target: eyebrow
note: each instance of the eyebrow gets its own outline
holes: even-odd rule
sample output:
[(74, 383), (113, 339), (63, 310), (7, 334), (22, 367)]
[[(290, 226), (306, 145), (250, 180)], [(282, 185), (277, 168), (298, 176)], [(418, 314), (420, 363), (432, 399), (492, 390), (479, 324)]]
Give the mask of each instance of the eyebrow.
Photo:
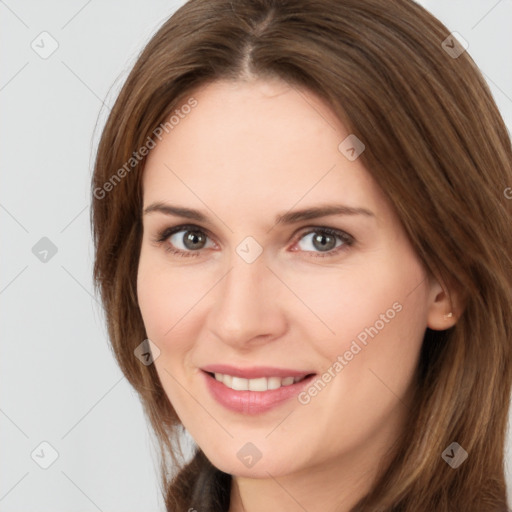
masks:
[[(338, 204), (326, 204), (299, 210), (291, 211), (279, 214), (275, 218), (275, 223), (290, 224), (296, 223), (301, 221), (315, 219), (321, 217), (333, 215), (362, 215), (370, 217), (375, 217), (374, 213), (366, 208), (354, 207)], [(144, 209), (144, 215), (154, 212), (158, 212), (172, 216), (178, 216), (204, 223), (208, 223), (208, 217), (203, 213), (198, 210), (176, 206), (161, 202), (155, 202)]]

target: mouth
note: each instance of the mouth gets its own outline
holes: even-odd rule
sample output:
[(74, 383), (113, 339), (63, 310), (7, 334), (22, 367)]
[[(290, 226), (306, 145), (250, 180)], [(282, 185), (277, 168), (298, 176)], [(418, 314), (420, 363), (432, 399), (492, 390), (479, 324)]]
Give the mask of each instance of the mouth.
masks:
[(292, 385), (300, 382), (314, 375), (313, 373), (300, 376), (290, 376), (282, 377), (276, 376), (253, 378), (249, 379), (228, 374), (209, 372), (205, 372), (212, 378), (221, 383), (228, 388), (237, 391), (249, 391), (262, 392), (279, 389), (283, 387)]
[(220, 405), (229, 410), (240, 414), (253, 415), (260, 414), (274, 408), (295, 397), (311, 383), (317, 374), (313, 372), (304, 372), (292, 370), (269, 368), (238, 369), (234, 367), (217, 365), (213, 367), (202, 368), (200, 372), (204, 379), (207, 388), (210, 394)]

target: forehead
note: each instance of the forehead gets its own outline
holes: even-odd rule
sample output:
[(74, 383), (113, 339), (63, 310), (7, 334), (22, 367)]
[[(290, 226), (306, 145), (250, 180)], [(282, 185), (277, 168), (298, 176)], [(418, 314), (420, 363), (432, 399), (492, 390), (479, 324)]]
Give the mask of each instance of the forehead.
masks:
[(191, 95), (197, 102), (196, 106), (180, 116), (179, 120), (148, 155), (143, 178), (144, 202), (185, 199), (198, 207), (205, 207), (202, 203), (217, 205), (229, 202), (231, 208), (278, 210), (289, 209), (300, 200), (301, 207), (327, 200), (331, 200), (357, 206), (375, 207), (379, 193), (369, 174), (359, 160), (349, 161), (338, 149), (340, 142), (350, 135), (328, 106), (310, 91), (293, 87), (280, 80), (259, 80), (254, 82), (217, 81), (194, 91)]

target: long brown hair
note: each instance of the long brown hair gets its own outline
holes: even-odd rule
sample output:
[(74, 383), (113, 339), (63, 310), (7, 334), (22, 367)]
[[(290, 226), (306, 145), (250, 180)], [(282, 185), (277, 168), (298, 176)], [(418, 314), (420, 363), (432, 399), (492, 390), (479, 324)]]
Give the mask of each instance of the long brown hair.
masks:
[[(132, 156), (153, 139), (155, 131), (200, 86), (217, 79), (245, 80), (254, 77), (279, 77), (295, 88), (310, 90), (326, 101), (349, 130), (365, 143), (366, 149), (359, 157), (394, 206), (406, 232), (425, 268), (444, 283), (450, 283), (465, 299), (465, 309), (455, 326), (443, 332), (426, 329), (418, 370), (419, 379), (407, 426), (391, 461), (369, 494), (354, 507), (351, 512), (382, 511), (432, 512), (465, 511), (507, 511), (504, 454), (512, 377), (512, 148), (508, 132), (487, 85), (473, 60), (442, 23), (412, 0), (190, 0), (162, 25), (141, 53), (123, 87), (108, 118), (99, 143), (92, 182), (92, 223), (95, 247), (94, 279), (102, 297), (112, 349), (126, 378), (137, 391), (157, 439), (161, 456), (162, 490), (168, 511), (228, 511), (231, 477), (212, 466), (200, 449), (186, 466), (178, 442), (182, 427), (159, 381), (154, 365), (143, 365), (133, 351), (147, 337), (137, 300), (136, 280), (142, 233), (142, 201), (141, 178), (146, 157)], [(455, 441), (468, 452), (468, 459), (455, 470), (441, 458), (442, 452)]]

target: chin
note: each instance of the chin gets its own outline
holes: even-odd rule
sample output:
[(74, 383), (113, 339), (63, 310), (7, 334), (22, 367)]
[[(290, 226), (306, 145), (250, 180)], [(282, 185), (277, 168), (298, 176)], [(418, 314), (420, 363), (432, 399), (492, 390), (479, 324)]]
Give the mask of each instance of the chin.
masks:
[(260, 458), (251, 460), (250, 455), (250, 448), (240, 454), (229, 451), (228, 453), (216, 453), (212, 454), (208, 451), (203, 450), (206, 456), (215, 467), (224, 472), (238, 477), (255, 478), (269, 478), (270, 475), (275, 477), (290, 473), (292, 469), (290, 462), (291, 456), (287, 456), (281, 451), (278, 456), (283, 460), (276, 460), (275, 456), (262, 453)]

